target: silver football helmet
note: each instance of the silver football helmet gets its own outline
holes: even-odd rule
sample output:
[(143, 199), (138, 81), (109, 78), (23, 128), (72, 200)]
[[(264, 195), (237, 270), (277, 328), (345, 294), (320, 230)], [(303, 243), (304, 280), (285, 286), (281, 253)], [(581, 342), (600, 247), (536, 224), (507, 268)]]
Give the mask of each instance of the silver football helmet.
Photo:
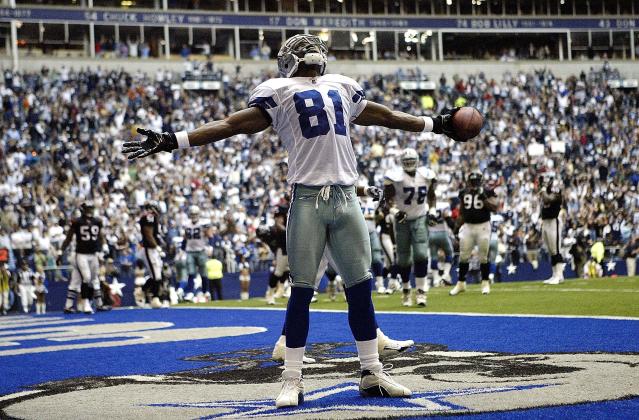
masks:
[(317, 35), (304, 34), (300, 34), (292, 37), (285, 41), (279, 51), (277, 56), (279, 73), (281, 77), (291, 77), (297, 70), (300, 62), (304, 62), (307, 65), (318, 65), (320, 68), (320, 75), (324, 74), (327, 62), (327, 56), (328, 50), (326, 44)]
[(406, 172), (415, 172), (417, 168), (419, 160), (419, 156), (415, 149), (407, 148), (402, 151), (400, 159), (402, 167)]

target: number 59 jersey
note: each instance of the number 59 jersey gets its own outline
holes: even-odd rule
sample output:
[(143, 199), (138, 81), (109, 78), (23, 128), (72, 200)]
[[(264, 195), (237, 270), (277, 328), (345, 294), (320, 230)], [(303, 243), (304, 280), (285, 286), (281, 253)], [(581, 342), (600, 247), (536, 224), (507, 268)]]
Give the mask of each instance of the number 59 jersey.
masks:
[(81, 217), (72, 221), (71, 228), (75, 234), (76, 244), (75, 252), (79, 254), (93, 254), (98, 252), (101, 250), (100, 235), (102, 227), (102, 223), (98, 218), (94, 217), (85, 218)]
[(305, 77), (279, 78), (271, 79), (257, 86), (250, 96), (248, 107), (259, 107), (271, 121), (273, 127), (284, 143), (288, 152), (288, 184), (298, 183), (310, 186), (338, 185), (354, 185), (357, 180), (357, 162), (350, 139), (349, 124), (362, 112), (366, 105), (364, 92), (357, 82), (347, 77), (335, 74), (328, 74), (317, 78)]
[(388, 172), (385, 177), (385, 183), (393, 185), (395, 192), (394, 202), (398, 210), (405, 212), (408, 220), (414, 220), (420, 217), (425, 216), (428, 212), (428, 205), (427, 200), (428, 190), (431, 180), (436, 175), (431, 170), (425, 167), (419, 167), (416, 171), (414, 176), (411, 176), (402, 169), (398, 168)]

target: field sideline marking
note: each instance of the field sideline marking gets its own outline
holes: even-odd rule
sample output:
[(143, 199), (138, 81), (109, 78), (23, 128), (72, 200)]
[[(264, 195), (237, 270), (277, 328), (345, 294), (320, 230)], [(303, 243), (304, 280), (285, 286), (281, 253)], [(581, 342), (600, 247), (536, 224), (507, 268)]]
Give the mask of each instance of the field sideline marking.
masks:
[[(621, 320), (626, 320), (639, 321), (639, 317), (616, 316), (586, 315), (560, 315), (538, 314), (499, 314), (483, 313), (461, 312), (429, 312), (407, 311), (374, 311), (378, 314), (399, 314), (422, 315), (467, 316), (488, 317), (516, 317), (525, 318), (529, 317), (534, 318), (556, 318), (579, 319), (598, 319)], [(285, 311), (287, 308), (233, 307), (216, 307), (206, 306), (202, 307), (188, 306), (177, 306), (170, 309), (200, 309), (223, 310), (248, 310), (271, 311)], [(311, 308), (311, 312), (340, 313), (346, 313), (348, 310), (328, 309), (315, 309)]]

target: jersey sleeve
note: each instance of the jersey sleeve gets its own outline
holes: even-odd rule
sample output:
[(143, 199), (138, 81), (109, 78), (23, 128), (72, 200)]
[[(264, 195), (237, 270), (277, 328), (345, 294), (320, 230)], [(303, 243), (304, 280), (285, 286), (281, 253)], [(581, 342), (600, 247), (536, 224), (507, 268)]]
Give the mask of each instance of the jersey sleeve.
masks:
[(348, 79), (348, 81), (345, 85), (347, 91), (350, 98), (349, 105), (350, 103), (350, 120), (352, 121), (357, 118), (360, 114), (365, 108), (367, 103), (364, 90), (362, 88), (359, 83), (352, 79)]
[(267, 119), (273, 123), (276, 119), (279, 109), (281, 108), (279, 102), (277, 95), (274, 89), (265, 82), (259, 85), (254, 89), (249, 98), (248, 107), (255, 107), (259, 108)]

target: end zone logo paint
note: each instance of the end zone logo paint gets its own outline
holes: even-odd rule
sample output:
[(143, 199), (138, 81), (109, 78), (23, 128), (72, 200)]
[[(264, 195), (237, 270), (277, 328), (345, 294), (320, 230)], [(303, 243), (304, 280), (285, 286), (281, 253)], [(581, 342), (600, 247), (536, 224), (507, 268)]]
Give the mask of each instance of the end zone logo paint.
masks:
[[(348, 343), (323, 343), (312, 346), (308, 351), (320, 362), (305, 366), (306, 402), (298, 408), (275, 410), (273, 400), (279, 390), (280, 365), (270, 361), (270, 348), (257, 348), (192, 356), (184, 360), (193, 362), (194, 369), (158, 375), (137, 375), (75, 378), (44, 383), (0, 398), (0, 417), (64, 419), (72, 412), (74, 418), (102, 417), (107, 413), (110, 418), (243, 418), (284, 416), (298, 418), (379, 418), (501, 411), (621, 399), (638, 395), (639, 353), (522, 354), (450, 351), (445, 345), (421, 344), (388, 362), (393, 364), (392, 374), (413, 391), (413, 397), (405, 399), (361, 398), (358, 393), (358, 362)], [(48, 329), (40, 325), (28, 332), (22, 330), (20, 338), (3, 330), (2, 340), (5, 348), (40, 334), (67, 334), (47, 338), (75, 343), (64, 345), (103, 344), (139, 339), (153, 332), (165, 331), (163, 340), (174, 339), (192, 340), (197, 338), (164, 325), (151, 329), (149, 325), (137, 325), (135, 331), (126, 331), (124, 324), (93, 324), (101, 328), (89, 343), (85, 342), (88, 332), (52, 320)], [(259, 332), (259, 327), (238, 327), (234, 335)], [(122, 325), (120, 330), (108, 332), (114, 325)], [(71, 327), (77, 331), (69, 337)], [(226, 327), (231, 334), (234, 327)]]

